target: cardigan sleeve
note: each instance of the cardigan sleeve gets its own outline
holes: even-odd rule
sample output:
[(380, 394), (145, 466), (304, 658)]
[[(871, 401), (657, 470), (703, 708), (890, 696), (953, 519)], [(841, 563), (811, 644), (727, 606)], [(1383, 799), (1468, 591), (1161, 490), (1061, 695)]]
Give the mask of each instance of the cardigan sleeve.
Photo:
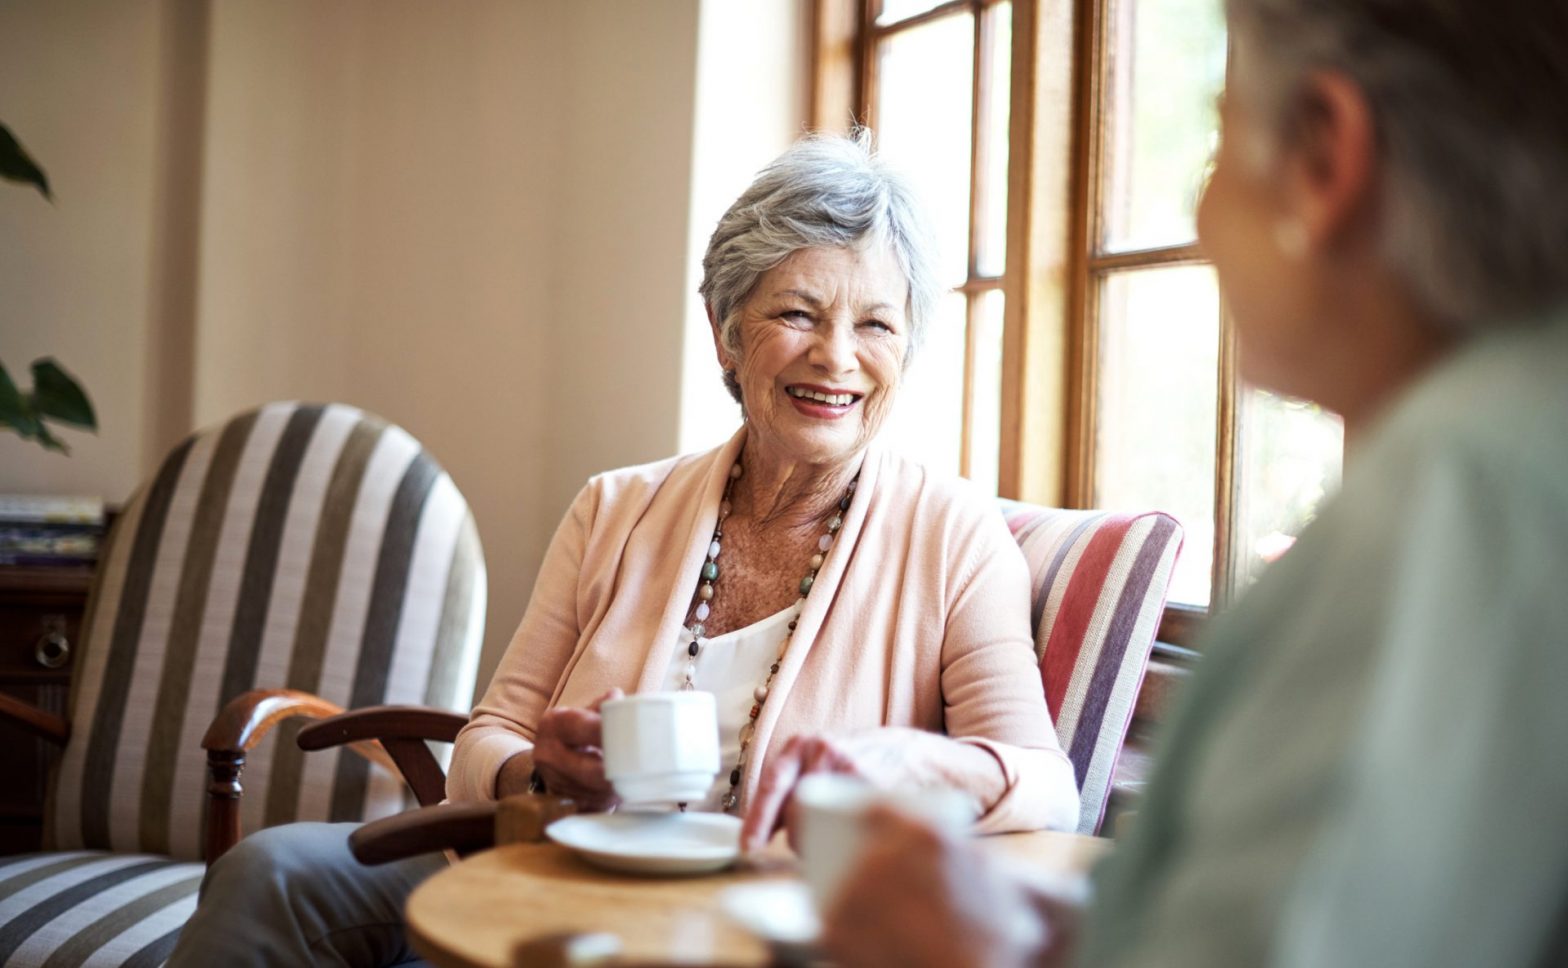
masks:
[(451, 801), (479, 801), (496, 799), (496, 780), (502, 764), (513, 755), (531, 750), (536, 727), (581, 637), (578, 586), (583, 557), (599, 500), (592, 482), (581, 490), (555, 532), (544, 558), (526, 611), (481, 701), (474, 708), (469, 722), (458, 734), (447, 779), (446, 794)]
[(1029, 628), (1030, 586), (1027, 565), (999, 515), (982, 514), (956, 545), (956, 567), (943, 643), (941, 682), (946, 732), (952, 739), (984, 749), (997, 760), (1006, 782), (1005, 791), (977, 821), (977, 832), (990, 833), (1039, 829), (1074, 830), (1078, 823), (1079, 800), (1071, 764), (1061, 749), (1046, 704)]

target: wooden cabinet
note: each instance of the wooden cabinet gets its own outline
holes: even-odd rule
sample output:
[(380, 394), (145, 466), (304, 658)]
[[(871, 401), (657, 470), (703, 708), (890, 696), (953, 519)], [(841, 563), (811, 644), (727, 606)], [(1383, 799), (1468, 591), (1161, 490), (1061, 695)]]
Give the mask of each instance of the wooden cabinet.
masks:
[[(71, 672), (80, 640), (81, 622), (92, 575), (91, 569), (0, 567), (0, 691), (64, 717)], [(60, 751), (55, 744), (36, 738), (8, 722), (0, 721), (0, 814), (0, 855), (39, 849), (41, 839), (43, 807), (49, 772)]]

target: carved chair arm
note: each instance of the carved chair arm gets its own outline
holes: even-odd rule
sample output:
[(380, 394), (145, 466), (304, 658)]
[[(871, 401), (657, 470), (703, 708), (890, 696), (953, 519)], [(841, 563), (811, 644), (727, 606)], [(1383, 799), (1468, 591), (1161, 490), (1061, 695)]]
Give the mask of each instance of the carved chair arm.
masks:
[[(252, 690), (235, 697), (222, 708), (202, 739), (202, 748), (208, 751), (207, 824), (204, 853), (207, 863), (211, 863), (240, 840), (240, 801), (243, 791), (239, 780), (247, 755), (277, 724), (290, 717), (303, 716), (318, 719), (342, 713), (342, 708), (312, 694), (296, 690)], [(384, 760), (383, 755), (369, 758)]]
[(254, 748), (274, 726), (286, 718), (300, 716), (321, 719), (343, 713), (342, 708), (315, 695), (298, 690), (277, 689), (273, 690), (252, 690), (235, 697), (225, 705), (211, 724), (202, 741), (202, 749), (243, 754)]
[(413, 739), (454, 742), (457, 734), (468, 723), (468, 717), (448, 710), (419, 706), (376, 706), (350, 710), (310, 724), (300, 731), (298, 742), (302, 749), (319, 750), (344, 743), (370, 739)]
[(0, 721), (11, 722), (27, 731), (62, 746), (70, 736), (70, 724), (64, 718), (0, 692)]
[(458, 732), (467, 722), (467, 717), (445, 710), (414, 706), (378, 706), (348, 711), (306, 726), (298, 735), (297, 742), (301, 749), (313, 751), (344, 744), (377, 741), (390, 757), (422, 806), (438, 804), (445, 795), (445, 776), (443, 768), (428, 746), (428, 741), (454, 742)]
[(546, 794), (519, 794), (497, 801), (427, 806), (368, 823), (354, 831), (349, 838), (350, 850), (361, 863), (375, 865), (440, 850), (451, 850), (462, 856), (500, 844), (537, 842), (544, 839), (544, 828), (558, 819), (576, 812), (576, 804), (571, 800)]
[(494, 846), (497, 803), (489, 801), (480, 803), (440, 804), (426, 806), (367, 823), (353, 831), (348, 838), (351, 851), (363, 865), (376, 865), (445, 849), (464, 855)]

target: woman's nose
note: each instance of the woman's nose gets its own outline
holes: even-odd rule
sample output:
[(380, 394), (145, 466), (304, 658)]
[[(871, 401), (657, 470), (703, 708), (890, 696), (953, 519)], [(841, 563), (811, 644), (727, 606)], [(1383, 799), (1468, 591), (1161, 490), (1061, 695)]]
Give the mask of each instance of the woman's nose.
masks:
[(857, 363), (857, 354), (851, 326), (836, 324), (817, 328), (817, 337), (813, 345), (809, 362), (830, 374), (842, 374), (853, 370)]

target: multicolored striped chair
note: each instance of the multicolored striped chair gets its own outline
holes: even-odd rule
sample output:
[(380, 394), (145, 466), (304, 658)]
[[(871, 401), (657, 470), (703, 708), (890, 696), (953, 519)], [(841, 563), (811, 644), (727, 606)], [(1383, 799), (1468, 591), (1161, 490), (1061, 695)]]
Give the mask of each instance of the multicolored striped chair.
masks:
[(1158, 511), (1137, 514), (1055, 509), (1003, 500), (1003, 513), (1029, 564), (1034, 586), (1031, 615), (1043, 686), (1060, 743), (1072, 762), (1081, 793), (1080, 833), (1098, 834), (1111, 793), (1111, 783), (1144, 675), (1182, 539), (1182, 528), (1174, 518)]
[[(241, 819), (248, 830), (296, 820), (359, 820), (391, 815), (410, 805), (401, 777), (337, 748), (304, 756), (295, 742), (300, 715), (325, 716), (346, 708), (402, 703), (467, 710), (474, 685), (486, 598), (485, 568), (472, 514), (450, 478), (407, 432), (349, 406), (276, 402), (199, 432), (176, 448), (115, 523), (87, 609), (66, 724), (34, 717), (33, 729), (66, 739), (47, 805), (47, 853), (0, 858), (0, 964), (8, 966), (161, 965), (193, 908), (207, 856), (227, 848), (221, 828)], [(235, 783), (207, 782), (203, 736), (216, 762), (245, 767), (243, 800)], [(216, 811), (203, 810), (212, 786)], [(257, 686), (291, 690), (255, 693)]]

